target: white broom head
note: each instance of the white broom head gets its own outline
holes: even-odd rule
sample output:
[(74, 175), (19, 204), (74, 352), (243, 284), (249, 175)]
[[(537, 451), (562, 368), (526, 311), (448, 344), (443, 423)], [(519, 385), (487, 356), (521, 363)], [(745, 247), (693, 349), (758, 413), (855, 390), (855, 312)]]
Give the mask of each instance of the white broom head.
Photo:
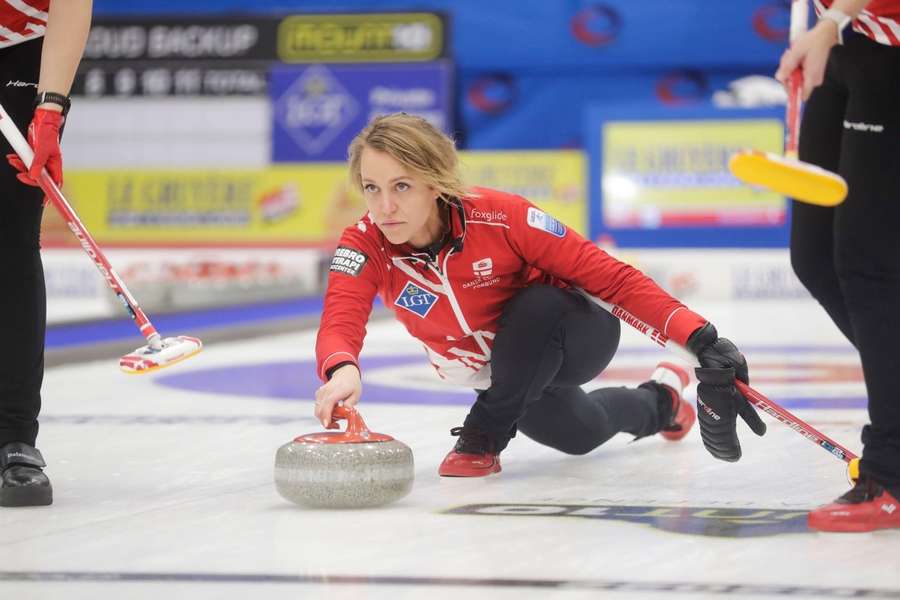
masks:
[(161, 349), (155, 349), (148, 345), (142, 347), (122, 357), (119, 362), (120, 368), (125, 372), (131, 374), (145, 374), (180, 362), (202, 351), (202, 343), (200, 339), (188, 336), (176, 336), (162, 339)]

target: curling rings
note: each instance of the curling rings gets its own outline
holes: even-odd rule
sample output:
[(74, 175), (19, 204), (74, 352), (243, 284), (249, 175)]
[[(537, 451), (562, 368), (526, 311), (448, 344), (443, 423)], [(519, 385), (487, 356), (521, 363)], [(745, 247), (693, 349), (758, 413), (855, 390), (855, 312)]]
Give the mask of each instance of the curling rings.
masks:
[(279, 448), (275, 458), (274, 479), (278, 493), (287, 500), (302, 506), (318, 508), (365, 508), (381, 506), (399, 500), (411, 491), (414, 478), (414, 464), (412, 451), (408, 446), (388, 435), (371, 432), (356, 409), (336, 405), (328, 429), (338, 429), (337, 420), (347, 420), (347, 431), (313, 433), (300, 436)]

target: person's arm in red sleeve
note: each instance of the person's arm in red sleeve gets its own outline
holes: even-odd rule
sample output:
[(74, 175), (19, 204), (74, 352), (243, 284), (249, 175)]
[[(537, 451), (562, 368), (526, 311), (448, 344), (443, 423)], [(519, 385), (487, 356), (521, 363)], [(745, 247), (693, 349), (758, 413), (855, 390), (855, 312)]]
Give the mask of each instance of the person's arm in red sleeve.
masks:
[(62, 185), (63, 178), (60, 136), (69, 103), (68, 95), (78, 66), (81, 60), (90, 29), (92, 8), (92, 0), (52, 0), (49, 6), (46, 30), (42, 43), (40, 72), (37, 90), (39, 102), (27, 131), (27, 140), (35, 153), (30, 168), (26, 168), (20, 157), (15, 153), (8, 154), (6, 158), (19, 173), (17, 178), (25, 184), (36, 186), (43, 168), (47, 169), (49, 175), (58, 186)]
[(377, 255), (378, 248), (366, 235), (354, 227), (346, 229), (331, 261), (323, 312), (316, 342), (317, 368), (318, 375), (325, 383), (316, 393), (315, 415), (326, 427), (330, 422), (332, 409), (338, 403), (354, 405), (358, 402), (361, 391), (360, 374), (358, 357), (366, 334), (366, 326), (374, 298), (379, 288), (383, 275), (383, 267)]
[(522, 198), (514, 197), (514, 207), (509, 232), (511, 244), (529, 264), (572, 284), (605, 301), (620, 306), (643, 321), (655, 327), (681, 345), (685, 345), (690, 335), (708, 322), (663, 290), (651, 279), (635, 268), (612, 257), (585, 238)]

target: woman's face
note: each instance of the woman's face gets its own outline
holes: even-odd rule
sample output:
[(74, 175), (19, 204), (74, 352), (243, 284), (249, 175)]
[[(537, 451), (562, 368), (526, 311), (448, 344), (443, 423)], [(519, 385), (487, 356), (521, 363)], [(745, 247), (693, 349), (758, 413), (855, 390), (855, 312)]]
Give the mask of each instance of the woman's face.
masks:
[(360, 166), (363, 194), (369, 211), (373, 220), (391, 244), (409, 243), (416, 247), (424, 247), (435, 241), (443, 230), (435, 190), (389, 154), (365, 146), (360, 157)]

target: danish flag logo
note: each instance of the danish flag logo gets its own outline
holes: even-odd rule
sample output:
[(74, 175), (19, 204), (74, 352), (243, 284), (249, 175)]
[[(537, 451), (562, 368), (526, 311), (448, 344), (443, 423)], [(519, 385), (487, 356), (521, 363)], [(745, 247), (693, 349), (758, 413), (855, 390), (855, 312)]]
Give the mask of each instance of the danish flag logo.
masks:
[(473, 262), (472, 265), (473, 271), (476, 277), (487, 278), (492, 275), (492, 259), (489, 257)]

